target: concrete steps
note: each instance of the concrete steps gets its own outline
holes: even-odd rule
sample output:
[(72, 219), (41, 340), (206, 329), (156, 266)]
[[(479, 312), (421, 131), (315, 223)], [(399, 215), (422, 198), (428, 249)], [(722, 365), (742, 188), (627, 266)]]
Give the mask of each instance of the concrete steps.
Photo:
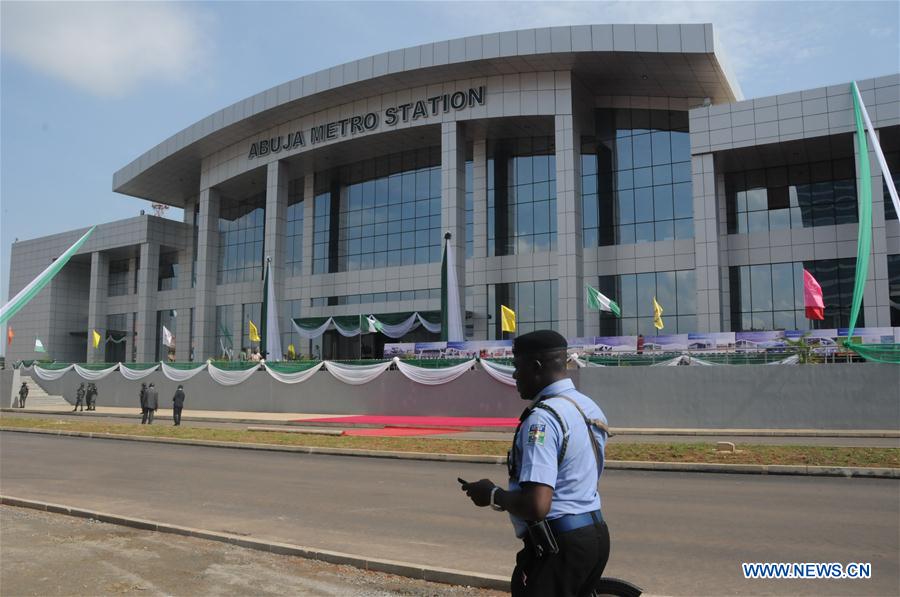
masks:
[(73, 405), (60, 396), (50, 395), (29, 376), (22, 374), (20, 383), (23, 382), (28, 384), (29, 392), (26, 402), (26, 409), (66, 409)]

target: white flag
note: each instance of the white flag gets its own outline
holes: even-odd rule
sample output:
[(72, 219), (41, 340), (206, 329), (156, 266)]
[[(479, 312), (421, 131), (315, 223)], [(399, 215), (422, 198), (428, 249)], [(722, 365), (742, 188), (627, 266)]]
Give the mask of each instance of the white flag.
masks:
[(35, 340), (34, 349), (35, 352), (40, 352), (45, 353), (47, 352), (44, 346), (41, 341), (41, 340), (36, 338)]
[(164, 325), (162, 326), (163, 338), (163, 345), (170, 348), (174, 347), (174, 337), (170, 330)]

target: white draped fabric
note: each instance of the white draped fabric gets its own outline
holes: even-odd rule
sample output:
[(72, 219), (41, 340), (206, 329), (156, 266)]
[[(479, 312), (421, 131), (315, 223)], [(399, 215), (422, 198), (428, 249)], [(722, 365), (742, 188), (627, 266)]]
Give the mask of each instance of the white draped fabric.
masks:
[(394, 362), (397, 366), (398, 370), (405, 376), (415, 382), (425, 385), (439, 385), (451, 382), (467, 372), (475, 364), (475, 359), (470, 360), (453, 366), (442, 368), (428, 368), (415, 366), (402, 362), (398, 357), (394, 357)]
[(342, 327), (332, 318), (330, 320), (334, 327), (338, 332), (340, 334), (345, 337), (354, 337), (360, 334), (358, 323), (356, 328), (352, 328), (346, 329)]
[(432, 333), (441, 333), (441, 322), (434, 323), (430, 323), (423, 317), (417, 313), (417, 316), (422, 326), (427, 330)]
[(35, 365), (33, 368), (33, 373), (37, 375), (41, 379), (47, 381), (54, 381), (59, 379), (74, 368), (74, 365), (70, 365), (62, 369), (54, 370), (41, 368), (40, 366)]
[(268, 374), (279, 382), (289, 384), (302, 383), (311, 377), (322, 368), (325, 362), (321, 362), (307, 369), (292, 373), (284, 373), (273, 370), (272, 368), (266, 367)]
[(418, 313), (413, 313), (409, 318), (397, 324), (388, 324), (378, 320), (381, 326), (381, 333), (391, 338), (395, 339), (400, 338), (418, 326), (420, 317)]
[(260, 368), (257, 366), (244, 370), (235, 370), (221, 369), (210, 363), (208, 366), (208, 373), (212, 379), (221, 385), (230, 386), (240, 384), (248, 379)]
[(99, 370), (93, 370), (84, 368), (77, 364), (72, 365), (77, 374), (88, 381), (94, 381), (99, 380), (107, 376), (115, 370), (119, 366), (117, 364), (105, 369)]
[(393, 361), (387, 361), (372, 365), (344, 365), (326, 361), (324, 366), (333, 376), (341, 381), (350, 385), (361, 385), (370, 382), (379, 376), (390, 367)]
[(143, 379), (159, 369), (159, 364), (158, 364), (146, 369), (132, 369), (128, 367), (123, 363), (119, 363), (119, 371), (124, 378), (133, 381)]
[(183, 382), (188, 380), (207, 368), (207, 363), (204, 363), (193, 369), (187, 370), (178, 369), (161, 362), (160, 365), (163, 373), (169, 380), (177, 382)]
[(689, 355), (683, 354), (672, 359), (653, 364), (650, 366), (664, 366), (695, 365), (712, 366), (717, 364), (697, 358)]
[(292, 324), (295, 330), (300, 337), (306, 339), (310, 339), (319, 337), (326, 331), (332, 323), (332, 319), (328, 318), (322, 325), (317, 328), (311, 330), (307, 330), (298, 326), (292, 319)]
[(512, 376), (514, 370), (514, 366), (503, 365), (491, 362), (487, 360), (480, 360), (480, 362), (486, 373), (487, 373), (496, 380), (508, 386), (516, 386), (515, 381)]

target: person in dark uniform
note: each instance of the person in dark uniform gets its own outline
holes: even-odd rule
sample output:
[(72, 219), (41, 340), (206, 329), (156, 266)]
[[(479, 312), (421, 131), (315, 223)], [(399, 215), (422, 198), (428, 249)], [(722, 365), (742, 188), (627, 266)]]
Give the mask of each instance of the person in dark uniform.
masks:
[(91, 411), (95, 410), (95, 405), (97, 392), (97, 388), (93, 382), (89, 382), (86, 392), (86, 400), (87, 410)]
[(84, 383), (81, 383), (78, 388), (76, 392), (76, 402), (72, 412), (78, 411), (80, 405), (82, 413), (84, 409), (85, 390)]
[(141, 387), (139, 393), (139, 399), (141, 410), (142, 418), (146, 408), (145, 400), (147, 387), (146, 383), (142, 382)]
[(150, 383), (146, 390), (144, 402), (144, 409), (142, 417), (142, 424), (152, 424), (154, 419), (155, 411), (158, 407), (158, 392), (153, 383)]
[(183, 386), (179, 385), (173, 397), (173, 417), (175, 426), (180, 426), (181, 420), (181, 415), (183, 408), (185, 398), (185, 394), (183, 390)]
[(25, 408), (26, 401), (29, 391), (29, 389), (26, 382), (23, 382), (20, 388), (19, 393), (19, 401), (18, 408)]
[(512, 596), (590, 596), (600, 580), (609, 556), (610, 543), (608, 528), (602, 517), (598, 481), (603, 470), (605, 445), (608, 435), (607, 418), (593, 400), (577, 391), (566, 373), (567, 342), (563, 336), (551, 330), (540, 330), (517, 337), (513, 345), (516, 386), (521, 398), (532, 402), (521, 415), (508, 458), (509, 478), (508, 490), (501, 488), (486, 478), (472, 483), (461, 480), (463, 490), (477, 506), (508, 512), (517, 536), (524, 541), (523, 549), (518, 552), (511, 582)]

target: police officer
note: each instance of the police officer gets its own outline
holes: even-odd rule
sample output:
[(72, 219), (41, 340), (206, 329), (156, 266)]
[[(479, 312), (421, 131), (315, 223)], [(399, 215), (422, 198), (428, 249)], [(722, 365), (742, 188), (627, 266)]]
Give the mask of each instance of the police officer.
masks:
[(516, 386), (521, 398), (532, 402), (522, 414), (508, 458), (510, 475), (508, 489), (503, 489), (487, 479), (469, 483), (462, 480), (462, 488), (477, 506), (508, 512), (517, 536), (525, 543), (518, 553), (511, 581), (512, 596), (586, 596), (591, 594), (601, 577), (609, 556), (609, 533), (601, 514), (597, 482), (603, 469), (605, 444), (608, 436), (605, 416), (593, 400), (577, 391), (566, 373), (567, 343), (564, 337), (550, 329), (520, 335), (513, 344)]
[(82, 412), (84, 409), (84, 401), (86, 392), (84, 383), (81, 383), (78, 388), (76, 392), (76, 402), (72, 412), (74, 412), (78, 410), (80, 406)]

